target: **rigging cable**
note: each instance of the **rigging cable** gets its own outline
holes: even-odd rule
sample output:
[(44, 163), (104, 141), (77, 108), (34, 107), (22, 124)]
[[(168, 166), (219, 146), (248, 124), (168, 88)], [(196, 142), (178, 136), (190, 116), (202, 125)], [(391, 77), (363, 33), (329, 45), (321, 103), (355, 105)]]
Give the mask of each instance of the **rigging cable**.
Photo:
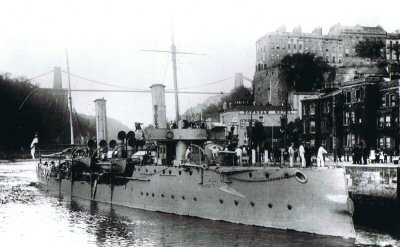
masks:
[(165, 69), (163, 78), (162, 83), (164, 84), (165, 79), (167, 71), (167, 70), (169, 63), (169, 59), (170, 59), (168, 56), (166, 67)]

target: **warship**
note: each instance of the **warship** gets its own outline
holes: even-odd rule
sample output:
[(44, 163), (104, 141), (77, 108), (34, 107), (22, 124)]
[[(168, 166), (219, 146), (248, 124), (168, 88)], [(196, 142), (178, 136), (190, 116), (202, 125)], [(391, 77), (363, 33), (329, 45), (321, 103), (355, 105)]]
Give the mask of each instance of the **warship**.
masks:
[[(86, 146), (74, 145), (56, 154), (41, 157), (37, 166), (38, 184), (48, 191), (59, 195), (140, 209), (235, 223), (303, 232), (334, 237), (351, 244), (355, 242), (355, 231), (352, 219), (353, 203), (349, 197), (344, 168), (309, 168), (301, 169), (285, 167), (274, 167), (267, 164), (246, 164), (236, 162), (235, 152), (224, 149), (222, 145), (227, 143), (226, 127), (219, 123), (207, 123), (189, 127), (179, 116), (176, 64), (176, 48), (172, 39), (171, 51), (160, 51), (171, 53), (173, 65), (176, 121), (177, 126), (168, 126), (166, 118), (165, 86), (161, 84), (151, 85), (153, 122), (154, 128), (142, 131), (140, 124), (136, 124), (136, 131), (120, 131), (116, 140), (109, 140), (107, 130), (106, 103), (104, 99), (95, 100), (96, 112), (96, 140), (89, 140)], [(71, 88), (69, 83), (71, 135), (71, 145), (73, 142)]]
[(151, 85), (155, 128), (144, 132), (138, 123), (135, 132), (119, 131), (117, 140), (107, 141), (105, 99), (96, 100), (97, 142), (91, 139), (85, 147), (72, 147), (46, 158), (42, 157), (37, 167), (37, 176), (39, 184), (51, 192), (61, 195), (141, 209), (236, 223), (297, 231), (339, 237), (351, 241), (355, 239), (355, 232), (352, 220), (352, 202), (348, 195), (344, 168), (307, 168), (303, 169), (274, 167), (263, 164), (243, 166), (235, 162), (235, 152), (222, 150), (222, 144), (226, 142), (225, 127), (220, 124), (209, 123), (197, 128), (188, 128), (181, 120), (176, 128), (167, 127), (164, 84)]

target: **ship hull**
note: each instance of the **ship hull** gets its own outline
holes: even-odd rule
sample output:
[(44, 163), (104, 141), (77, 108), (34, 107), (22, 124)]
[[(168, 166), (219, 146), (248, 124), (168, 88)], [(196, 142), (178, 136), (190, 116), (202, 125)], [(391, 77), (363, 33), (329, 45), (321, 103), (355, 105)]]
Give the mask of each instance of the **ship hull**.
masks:
[(351, 202), (348, 198), (347, 185), (343, 169), (303, 169), (300, 173), (306, 176), (296, 177), (296, 169), (284, 169), (268, 167), (254, 167), (231, 171), (215, 169), (187, 168), (156, 166), (143, 166), (135, 168), (132, 176), (128, 178), (113, 178), (125, 181), (122, 185), (81, 181), (73, 181), (66, 179), (59, 179), (37, 169), (38, 182), (53, 193), (95, 201), (142, 209), (230, 222), (251, 225), (282, 229), (286, 229), (322, 235), (341, 237), (350, 241), (355, 239), (355, 232), (351, 215)]

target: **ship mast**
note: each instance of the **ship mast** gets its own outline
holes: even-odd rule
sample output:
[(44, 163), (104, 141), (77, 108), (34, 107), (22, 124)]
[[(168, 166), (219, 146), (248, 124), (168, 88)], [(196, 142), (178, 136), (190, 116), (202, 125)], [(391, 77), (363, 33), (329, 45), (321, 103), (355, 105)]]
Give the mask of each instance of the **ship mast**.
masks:
[(71, 91), (70, 74), (69, 68), (68, 53), (66, 49), (67, 68), (68, 78), (68, 89), (69, 105), (69, 109), (70, 125), (70, 129), (71, 145), (74, 145), (74, 136), (73, 129), (72, 112), (72, 96)]
[(176, 116), (175, 117), (176, 122), (178, 125), (179, 117), (179, 104), (178, 91), (177, 74), (176, 55), (178, 54), (191, 55), (201, 55), (205, 56), (205, 54), (196, 53), (188, 52), (178, 52), (176, 51), (176, 47), (174, 41), (174, 36), (173, 25), (171, 25), (172, 27), (172, 40), (171, 51), (163, 50), (139, 50), (141, 51), (150, 52), (154, 52), (171, 53), (172, 57), (173, 71), (174, 87), (175, 105)]
[(172, 27), (172, 42), (171, 49), (173, 68), (174, 87), (175, 101), (175, 107), (176, 115), (175, 120), (176, 118), (176, 122), (178, 125), (179, 117), (179, 101), (178, 97), (177, 80), (177, 75), (176, 56), (176, 47), (174, 43), (174, 32)]

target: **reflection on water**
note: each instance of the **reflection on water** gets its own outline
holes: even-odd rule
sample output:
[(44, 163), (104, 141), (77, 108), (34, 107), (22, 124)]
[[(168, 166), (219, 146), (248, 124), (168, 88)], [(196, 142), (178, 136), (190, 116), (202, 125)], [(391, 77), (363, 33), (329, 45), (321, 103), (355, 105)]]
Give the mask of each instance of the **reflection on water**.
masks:
[[(38, 245), (43, 246), (343, 246), (343, 242), (339, 239), (315, 235), (221, 222), (135, 209), (101, 203), (91, 203), (90, 201), (67, 197), (59, 197), (50, 195), (44, 191), (30, 185), (31, 181), (36, 181), (34, 162), (21, 164), (0, 164), (0, 195), (5, 199), (4, 204), (0, 203), (0, 242), (8, 244), (2, 246)], [(363, 229), (357, 232), (357, 241), (363, 243), (382, 243), (395, 245), (399, 243), (389, 234), (379, 234)]]

